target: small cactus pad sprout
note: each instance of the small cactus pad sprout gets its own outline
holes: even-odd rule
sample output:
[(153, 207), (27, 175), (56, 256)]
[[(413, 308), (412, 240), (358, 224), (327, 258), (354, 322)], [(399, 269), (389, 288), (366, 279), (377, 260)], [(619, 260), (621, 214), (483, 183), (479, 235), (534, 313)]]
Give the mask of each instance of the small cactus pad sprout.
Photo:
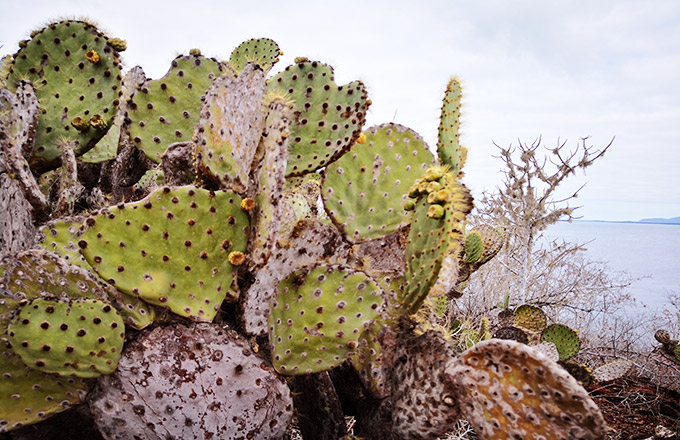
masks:
[[(429, 293), (448, 294), (457, 284), (459, 259), (463, 249), (463, 236), (461, 231), (462, 223), (472, 207), (472, 200), (467, 188), (457, 181), (453, 174), (445, 172), (446, 168), (434, 167), (425, 172), (425, 176), (414, 184), (411, 192), (419, 197), (412, 219), (408, 243), (406, 249), (406, 280), (408, 288), (403, 302), (410, 313), (415, 313)], [(446, 193), (446, 202), (429, 203), (427, 189), (429, 182), (438, 181)], [(443, 207), (444, 215), (438, 218), (428, 215), (431, 206)]]
[(262, 110), (262, 101), (265, 89), (265, 77), (263, 71), (254, 64), (244, 69), (237, 78), (227, 75), (217, 78), (206, 93), (204, 106), (201, 111), (199, 127), (194, 138), (197, 165), (203, 174), (223, 188), (227, 188), (242, 194), (248, 190), (249, 175), (264, 125), (266, 115)]
[(328, 214), (350, 242), (359, 242), (383, 236), (408, 223), (410, 213), (403, 210), (409, 188), (433, 162), (434, 158), (423, 141), (417, 133), (403, 126), (391, 123), (370, 128), (363, 134), (366, 141), (362, 144), (356, 143), (349, 152), (327, 167), (322, 189), (322, 196)]
[(541, 438), (555, 440), (582, 439), (605, 439), (606, 425), (598, 408), (585, 391), (565, 370), (527, 346), (512, 341), (490, 340), (480, 343), (460, 355), (446, 369), (448, 379), (458, 390), (455, 396), (459, 403), (463, 418), (467, 419), (481, 438), (499, 440)]
[(291, 274), (279, 284), (277, 297), (273, 300), (269, 320), (273, 365), (279, 373), (288, 375), (307, 374), (327, 370), (340, 364), (355, 353), (362, 333), (371, 323), (379, 317), (379, 310), (382, 306), (381, 290), (375, 282), (362, 272), (352, 270), (340, 265), (301, 269)]
[(188, 327), (181, 324), (157, 328), (150, 332), (143, 332), (136, 341), (129, 344), (115, 374), (100, 378), (88, 401), (98, 427), (105, 438), (152, 439), (170, 438), (183, 439), (241, 439), (264, 440), (282, 438), (293, 416), (293, 404), (289, 389), (284, 382), (247, 343), (233, 332), (203, 322)]
[(48, 375), (27, 367), (18, 356), (9, 352), (0, 350), (0, 406), (0, 433), (9, 431), (44, 420), (54, 414), (67, 410), (72, 406), (82, 402), (88, 389), (88, 385), (81, 379), (75, 378), (65, 378), (52, 375)]
[(265, 74), (270, 71), (274, 64), (279, 61), (279, 57), (282, 53), (277, 43), (271, 39), (267, 38), (254, 38), (246, 41), (242, 43), (232, 51), (228, 64), (231, 69), (238, 75), (239, 75), (248, 63), (253, 63), (259, 65), (261, 69)]
[(295, 110), (295, 119), (291, 126), (291, 139), (289, 145), (289, 156), (286, 176), (293, 176), (312, 172), (334, 161), (347, 151), (359, 136), (366, 117), (366, 112), (370, 103), (363, 83), (356, 81), (343, 86), (337, 86), (334, 80), (332, 67), (316, 61), (302, 61), (289, 67), (269, 80), (268, 88), (282, 96), (288, 95), (294, 102)]
[(103, 211), (86, 220), (87, 229), (78, 242), (84, 256), (101, 277), (113, 284), (122, 292), (139, 297), (149, 303), (170, 308), (174, 313), (200, 321), (212, 321), (226, 295), (233, 300), (237, 295), (234, 280), (236, 269), (228, 260), (229, 253), (245, 251), (249, 222), (247, 214), (240, 209), (241, 198), (235, 194), (223, 191), (213, 192), (189, 186), (172, 189), (164, 186), (138, 202), (119, 205)]
[(580, 349), (580, 342), (577, 333), (567, 326), (560, 324), (553, 324), (544, 329), (541, 335), (541, 341), (554, 343), (560, 355), (559, 360), (561, 361), (565, 361), (576, 355)]
[(538, 333), (542, 332), (547, 327), (547, 318), (544, 312), (538, 307), (526, 304), (516, 308), (513, 313), (513, 326), (529, 332)]
[(634, 362), (626, 359), (619, 359), (605, 363), (592, 371), (593, 380), (600, 383), (613, 381), (626, 375), (634, 365)]
[(452, 172), (457, 176), (462, 169), (467, 155), (467, 150), (460, 145), (459, 138), (461, 99), (461, 88), (460, 81), (456, 78), (452, 78), (448, 84), (443, 103), (439, 129), (439, 140), (437, 145), (439, 156), (441, 163), (450, 166)]
[(14, 350), (26, 365), (39, 371), (47, 373), (55, 373), (65, 376), (73, 375), (84, 378), (90, 378), (115, 371), (124, 343), (125, 329), (122, 317), (118, 313), (110, 304), (94, 299), (79, 299), (66, 303), (54, 300), (39, 298), (26, 303), (7, 328), (8, 339)]
[[(57, 140), (64, 137), (77, 143), (76, 155), (82, 154), (94, 145), (104, 134), (116, 112), (121, 86), (120, 63), (118, 53), (108, 42), (106, 37), (91, 24), (79, 21), (69, 20), (51, 24), (37, 32), (15, 55), (8, 80), (8, 85), (12, 90), (20, 80), (27, 79), (34, 84), (41, 108), (31, 159), (31, 167), (40, 173), (58, 166), (60, 153), (57, 147)], [(75, 129), (71, 124), (75, 117), (88, 121), (98, 115), (102, 123), (82, 130)], [(93, 62), (97, 53), (98, 62)]]
[(140, 86), (137, 92), (132, 96), (127, 115), (128, 119), (130, 136), (134, 144), (143, 151), (150, 160), (160, 162), (162, 155), (170, 144), (180, 141), (191, 140), (198, 120), (202, 104), (202, 98), (216, 76), (220, 74), (220, 68), (217, 61), (198, 55), (188, 55), (175, 57), (170, 69), (163, 78), (156, 80), (149, 80)]
[(287, 160), (287, 150), (289, 135), (289, 126), (292, 115), (292, 106), (280, 97), (270, 103), (265, 124), (264, 135), (260, 141), (252, 171), (254, 179), (257, 183), (257, 193), (254, 200), (250, 199), (257, 208), (255, 215), (255, 224), (252, 237), (249, 243), (249, 251), (252, 267), (260, 267), (266, 263), (275, 247), (278, 234), (282, 221), (282, 198), (285, 181), (285, 171)]

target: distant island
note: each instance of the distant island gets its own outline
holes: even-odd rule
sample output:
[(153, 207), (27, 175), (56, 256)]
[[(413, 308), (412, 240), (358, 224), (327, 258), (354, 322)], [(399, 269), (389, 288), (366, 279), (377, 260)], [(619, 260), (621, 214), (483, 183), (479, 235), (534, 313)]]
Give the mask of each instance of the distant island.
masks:
[(676, 225), (680, 225), (680, 217), (674, 217), (672, 218), (648, 218), (642, 219), (638, 221), (618, 221), (596, 220), (577, 220), (575, 221), (590, 222), (595, 222), (618, 223), (631, 223), (635, 224), (639, 223), (646, 224), (655, 224)]

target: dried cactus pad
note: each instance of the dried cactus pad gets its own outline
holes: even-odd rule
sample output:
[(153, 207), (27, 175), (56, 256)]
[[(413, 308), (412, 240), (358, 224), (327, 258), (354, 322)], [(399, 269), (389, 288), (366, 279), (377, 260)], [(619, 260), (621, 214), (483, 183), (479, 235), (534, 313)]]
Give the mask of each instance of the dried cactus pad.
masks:
[(85, 378), (90, 378), (115, 371), (124, 343), (125, 329), (122, 317), (118, 313), (110, 304), (95, 299), (79, 299), (69, 303), (39, 298), (25, 304), (7, 328), (8, 339), (14, 350), (26, 365), (39, 371), (47, 373), (55, 373), (65, 376), (72, 375)]
[(229, 66), (233, 69), (236, 74), (240, 74), (247, 63), (254, 63), (259, 65), (262, 70), (266, 73), (279, 61), (279, 57), (282, 53), (278, 45), (274, 40), (267, 38), (255, 38), (243, 42), (232, 51), (229, 61)]
[(334, 223), (339, 226), (349, 241), (356, 243), (380, 237), (390, 233), (409, 222), (410, 213), (402, 209), (407, 199), (409, 188), (433, 162), (434, 158), (419, 135), (406, 127), (390, 123), (368, 129), (365, 133), (366, 139), (364, 143), (355, 143), (349, 152), (344, 155), (337, 161), (328, 166), (323, 183), (322, 195), (326, 209)]
[(538, 307), (526, 304), (524, 304), (515, 309), (513, 313), (513, 326), (521, 329), (525, 331), (539, 333), (546, 329), (547, 322), (547, 318), (544, 312)]
[(143, 332), (138, 339), (127, 346), (116, 373), (100, 379), (89, 400), (98, 427), (106, 439), (213, 439), (234, 440), (241, 439), (264, 440), (282, 438), (293, 416), (293, 404), (289, 390), (284, 381), (241, 339), (231, 332), (208, 324), (195, 324), (189, 327), (180, 324), (175, 326), (159, 327), (150, 332)]
[(355, 354), (361, 333), (379, 316), (378, 310), (382, 305), (381, 290), (375, 282), (362, 272), (354, 271), (340, 265), (334, 266), (322, 266), (312, 269), (306, 267), (293, 273), (279, 283), (277, 297), (273, 300), (269, 320), (273, 365), (279, 373), (289, 375), (314, 373), (326, 370), (341, 364), (346, 358)]
[(27, 367), (18, 356), (8, 352), (0, 350), (0, 413), (0, 434), (17, 428), (44, 420), (50, 416), (68, 409), (73, 405), (80, 403), (84, 398), (88, 388), (87, 384), (81, 379), (75, 378), (66, 378), (45, 374)]
[(334, 161), (347, 151), (361, 133), (369, 103), (364, 85), (359, 80), (343, 86), (337, 86), (334, 80), (332, 67), (316, 61), (302, 61), (289, 67), (269, 80), (267, 88), (281, 96), (287, 96), (295, 102), (295, 118), (291, 127), (291, 140), (289, 144), (289, 158), (286, 175), (291, 176), (312, 172)]
[(172, 189), (168, 187), (160, 188), (141, 201), (112, 207), (86, 220), (87, 229), (79, 242), (84, 256), (101, 277), (113, 284), (122, 292), (136, 296), (152, 304), (170, 308), (174, 313), (200, 321), (212, 321), (225, 297), (235, 299), (238, 293), (232, 285), (237, 268), (229, 260), (229, 255), (245, 252), (249, 224), (248, 215), (240, 209), (241, 198), (233, 193), (223, 191), (213, 192), (189, 186)]
[(217, 61), (198, 55), (188, 55), (175, 58), (172, 62), (171, 68), (163, 78), (156, 80), (149, 80), (140, 86), (138, 91), (133, 95), (128, 112), (130, 136), (136, 146), (142, 150), (149, 159), (159, 163), (162, 155), (171, 143), (191, 140), (197, 123), (202, 105), (202, 98), (216, 76), (220, 75), (220, 68)]
[(200, 123), (194, 137), (196, 148), (196, 160), (198, 167), (204, 175), (215, 182), (222, 188), (227, 188), (243, 194), (248, 188), (251, 167), (265, 123), (265, 114), (262, 104), (265, 88), (265, 75), (260, 69), (250, 64), (237, 78), (227, 75), (217, 78), (206, 92), (204, 105), (200, 114)]
[(615, 380), (621, 378), (629, 372), (634, 365), (634, 362), (626, 359), (618, 359), (613, 361), (608, 362), (593, 370), (592, 374), (593, 378), (596, 382), (606, 382)]
[[(15, 54), (7, 84), (13, 89), (18, 80), (27, 79), (34, 84), (42, 112), (38, 120), (34, 147), (30, 161), (33, 169), (45, 171), (58, 166), (60, 153), (57, 147), (57, 140), (64, 138), (78, 142), (77, 155), (87, 151), (104, 134), (116, 112), (121, 84), (119, 55), (109, 42), (108, 38), (89, 23), (69, 20), (51, 24), (39, 31)], [(80, 117), (81, 125), (71, 123)], [(102, 122), (90, 123), (94, 119)]]
[(580, 342), (577, 333), (572, 329), (567, 326), (560, 324), (552, 324), (543, 331), (541, 335), (541, 341), (554, 343), (559, 353), (559, 360), (564, 361), (569, 359), (577, 354), (580, 349)]
[(472, 424), (478, 436), (484, 439), (549, 439), (553, 440), (582, 439), (604, 439), (606, 432), (606, 424), (598, 408), (585, 391), (565, 370), (527, 346), (512, 341), (490, 340), (480, 343), (466, 351), (447, 367), (448, 380), (458, 388), (457, 398), (464, 418)]

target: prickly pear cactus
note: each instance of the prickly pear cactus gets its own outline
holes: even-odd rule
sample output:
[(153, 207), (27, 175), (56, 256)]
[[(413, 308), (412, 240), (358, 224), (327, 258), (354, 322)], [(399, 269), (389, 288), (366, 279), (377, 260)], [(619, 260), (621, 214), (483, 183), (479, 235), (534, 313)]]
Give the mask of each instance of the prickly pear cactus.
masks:
[(439, 130), (439, 137), (437, 147), (440, 160), (442, 163), (450, 166), (453, 173), (457, 176), (462, 169), (466, 159), (467, 153), (467, 149), (460, 145), (459, 133), (461, 108), (461, 86), (460, 81), (456, 78), (452, 78), (448, 84), (443, 102)]
[(447, 379), (457, 390), (454, 399), (458, 402), (463, 417), (471, 423), (478, 436), (487, 439), (517, 439), (542, 438), (559, 440), (576, 439), (604, 439), (606, 432), (606, 425), (599, 410), (583, 388), (565, 370), (525, 345), (509, 341), (491, 340), (482, 342), (465, 352), (446, 368)]
[(281, 96), (285, 96), (295, 102), (295, 118), (291, 127), (291, 140), (289, 144), (289, 158), (286, 175), (291, 176), (300, 175), (312, 172), (336, 160), (349, 149), (358, 138), (365, 120), (367, 110), (370, 103), (364, 86), (359, 80), (343, 86), (336, 86), (331, 66), (318, 62), (305, 60), (290, 66), (269, 80), (267, 89)]
[(94, 299), (79, 299), (67, 303), (39, 298), (25, 304), (7, 328), (8, 339), (14, 350), (26, 365), (45, 373), (56, 373), (63, 376), (73, 375), (78, 377), (89, 378), (111, 373), (115, 370), (122, 351), (125, 334), (123, 319), (110, 304)]
[(594, 369), (592, 373), (593, 380), (600, 383), (609, 382), (620, 378), (626, 375), (634, 365), (634, 362), (626, 359), (618, 359), (606, 363)]
[(578, 336), (574, 330), (562, 324), (552, 324), (545, 329), (541, 334), (541, 341), (554, 343), (560, 355), (559, 360), (564, 361), (569, 359), (577, 354), (580, 349), (580, 342)]
[(171, 143), (182, 141), (187, 141), (192, 139), (202, 106), (201, 100), (215, 77), (220, 75), (221, 69), (217, 61), (204, 57), (199, 54), (193, 55), (179, 56), (173, 60), (170, 69), (163, 78), (156, 80), (147, 80), (132, 97), (127, 115), (129, 133), (134, 144), (143, 151), (150, 160), (160, 163), (161, 157)]
[(493, 337), (497, 339), (512, 340), (526, 344), (530, 343), (529, 342), (529, 338), (527, 334), (522, 330), (516, 327), (512, 326), (506, 326), (498, 329), (494, 332)]
[(189, 186), (172, 189), (168, 187), (160, 188), (141, 201), (119, 205), (103, 211), (85, 221), (87, 229), (78, 243), (87, 261), (102, 278), (113, 284), (122, 292), (136, 296), (151, 304), (169, 308), (174, 313), (200, 321), (212, 321), (226, 296), (233, 301), (239, 294), (234, 279), (239, 265), (243, 263), (249, 224), (248, 216), (241, 208), (241, 198), (235, 194), (223, 191), (213, 192)]
[(341, 364), (345, 359), (355, 354), (361, 333), (379, 317), (379, 310), (383, 305), (381, 288), (368, 276), (340, 265), (301, 269), (295, 272), (279, 283), (277, 296), (273, 301), (269, 319), (273, 364), (278, 372), (289, 375), (306, 374), (323, 371)]
[(108, 38), (93, 25), (82, 21), (67, 20), (52, 24), (34, 33), (30, 40), (21, 44), (21, 49), (15, 54), (7, 82), (10, 89), (15, 90), (17, 82), (26, 79), (34, 84), (41, 109), (35, 136), (35, 145), (31, 153), (31, 167), (39, 173), (58, 166), (60, 153), (56, 147), (58, 139), (65, 138), (77, 142), (76, 155), (82, 154), (90, 148), (104, 135), (116, 112), (121, 86), (120, 63), (118, 52), (109, 42)]
[(161, 327), (142, 333), (139, 338), (128, 346), (115, 374), (101, 378), (89, 401), (99, 429), (106, 439), (158, 439), (174, 438), (257, 439), (264, 440), (282, 437), (293, 416), (293, 405), (289, 390), (285, 383), (248, 345), (231, 330), (208, 324), (194, 324), (189, 327), (180, 324), (170, 327)]
[(544, 312), (538, 307), (526, 304), (516, 308), (513, 313), (513, 326), (529, 332), (539, 333), (546, 329), (547, 322), (547, 318)]
[(226, 75), (215, 80), (205, 95), (205, 103), (201, 111), (199, 127), (195, 137), (197, 166), (205, 176), (217, 183), (220, 188), (227, 188), (243, 194), (248, 190), (251, 166), (255, 156), (264, 125), (266, 115), (261, 106), (265, 89), (265, 77), (263, 72), (252, 64), (243, 70), (237, 78)]
[(90, 386), (82, 379), (69, 377), (65, 378), (52, 375), (48, 375), (27, 367), (18, 356), (7, 350), (0, 349), (0, 402), (0, 433), (10, 431), (24, 426), (42, 421), (52, 415), (66, 410), (83, 401)]
[(242, 43), (232, 51), (228, 65), (238, 76), (248, 63), (252, 63), (256, 64), (266, 73), (270, 71), (274, 64), (279, 61), (279, 56), (283, 54), (278, 45), (275, 41), (268, 38), (253, 38)]
[(362, 143), (356, 142), (349, 152), (327, 167), (323, 182), (322, 195), (326, 209), (330, 217), (350, 242), (360, 242), (386, 235), (409, 223), (409, 212), (402, 209), (407, 199), (409, 188), (433, 162), (434, 158), (418, 134), (403, 126), (391, 123), (370, 128), (364, 133), (365, 139)]

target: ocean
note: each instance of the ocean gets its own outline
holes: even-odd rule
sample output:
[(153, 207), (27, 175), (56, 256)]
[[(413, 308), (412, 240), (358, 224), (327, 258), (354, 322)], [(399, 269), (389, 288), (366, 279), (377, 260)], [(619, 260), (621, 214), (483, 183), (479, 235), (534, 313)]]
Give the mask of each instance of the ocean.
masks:
[(636, 278), (641, 278), (629, 287), (628, 292), (638, 301), (641, 312), (654, 313), (668, 302), (667, 295), (670, 291), (680, 295), (680, 225), (575, 221), (571, 223), (560, 222), (549, 227), (544, 234), (549, 239), (562, 238), (570, 242), (587, 243), (587, 254), (590, 259), (605, 261), (612, 270), (624, 271)]

